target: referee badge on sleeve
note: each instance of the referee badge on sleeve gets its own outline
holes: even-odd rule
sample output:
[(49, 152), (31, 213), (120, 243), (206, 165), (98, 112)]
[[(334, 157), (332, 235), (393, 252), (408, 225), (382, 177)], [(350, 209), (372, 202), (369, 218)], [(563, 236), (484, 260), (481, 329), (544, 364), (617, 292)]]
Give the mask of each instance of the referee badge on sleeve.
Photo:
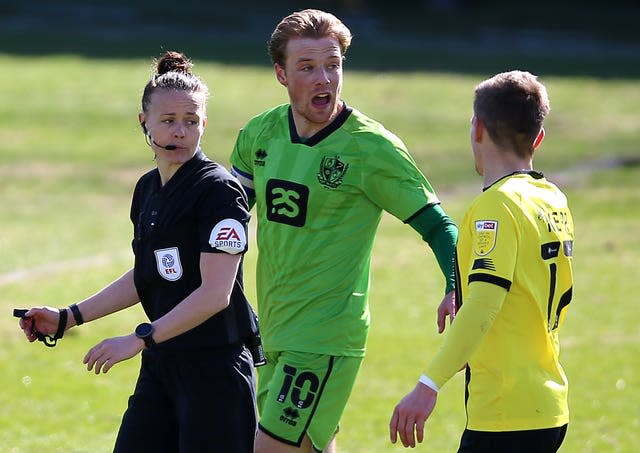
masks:
[(179, 252), (177, 247), (171, 247), (173, 248), (160, 249), (154, 251), (156, 259), (157, 267), (159, 274), (165, 279), (171, 281), (177, 281), (182, 275), (183, 271), (180, 260)]
[(247, 240), (245, 230), (241, 223), (234, 219), (226, 219), (217, 223), (212, 230), (209, 239), (209, 244), (214, 248), (233, 255), (244, 252), (247, 244)]
[(483, 256), (492, 251), (496, 243), (498, 226), (498, 222), (494, 220), (475, 220), (475, 233), (473, 239), (473, 248), (476, 255)]

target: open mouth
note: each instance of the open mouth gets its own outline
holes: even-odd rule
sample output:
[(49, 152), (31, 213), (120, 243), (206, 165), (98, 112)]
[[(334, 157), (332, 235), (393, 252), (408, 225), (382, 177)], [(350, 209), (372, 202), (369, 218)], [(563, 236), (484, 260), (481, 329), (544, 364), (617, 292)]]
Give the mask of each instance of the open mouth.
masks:
[(319, 107), (323, 107), (329, 105), (331, 98), (329, 94), (328, 93), (325, 93), (314, 96), (312, 99), (312, 104), (315, 106)]

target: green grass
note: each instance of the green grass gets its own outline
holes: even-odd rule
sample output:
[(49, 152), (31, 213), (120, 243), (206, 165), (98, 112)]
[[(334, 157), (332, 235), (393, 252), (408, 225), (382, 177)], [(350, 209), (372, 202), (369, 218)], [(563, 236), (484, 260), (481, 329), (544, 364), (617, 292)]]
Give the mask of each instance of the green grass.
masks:
[[(1, 338), (0, 451), (13, 453), (50, 452), (109, 452), (137, 373), (138, 358), (117, 365), (106, 376), (87, 373), (81, 362), (86, 351), (101, 339), (130, 332), (143, 316), (139, 307), (74, 329), (53, 350), (25, 342), (10, 309), (42, 304), (63, 307), (98, 290), (131, 266), (129, 207), (132, 188), (139, 175), (154, 165), (137, 123), (141, 90), (149, 75), (149, 59), (110, 60), (73, 57), (17, 57), (0, 55), (0, 144), (0, 244)], [(602, 159), (616, 157), (637, 158), (640, 120), (638, 80), (548, 77), (540, 74), (550, 91), (552, 110), (547, 122), (547, 135), (536, 165), (562, 186), (570, 199), (576, 223), (575, 294), (562, 334), (562, 359), (571, 383), (572, 422), (562, 452), (633, 452), (640, 441), (639, 378), (640, 317), (635, 301), (639, 286), (636, 267), (640, 261), (640, 239), (637, 233), (640, 212), (639, 167), (598, 168)], [(388, 442), (388, 419), (395, 403), (409, 391), (441, 340), (435, 329), (435, 311), (443, 287), (434, 259), (410, 228), (385, 215), (375, 244), (371, 300), (372, 322), (368, 353), (338, 439), (343, 452), (391, 452), (403, 449)], [(473, 170), (468, 141), (471, 96), (476, 83), (489, 74), (355, 72), (347, 69), (343, 96), (349, 103), (382, 122), (405, 140), (417, 161), (437, 189), (447, 211), (458, 221), (482, 183)], [(250, 116), (287, 98), (270, 69), (196, 62), (195, 69), (208, 83), (213, 94), (208, 107), (209, 123), (203, 143), (206, 153), (226, 165), (238, 130)], [(436, 411), (427, 424), (427, 438), (420, 451), (454, 451), (464, 425), (463, 382), (458, 375), (442, 390)], [(247, 256), (246, 277), (251, 298), (255, 249)]]

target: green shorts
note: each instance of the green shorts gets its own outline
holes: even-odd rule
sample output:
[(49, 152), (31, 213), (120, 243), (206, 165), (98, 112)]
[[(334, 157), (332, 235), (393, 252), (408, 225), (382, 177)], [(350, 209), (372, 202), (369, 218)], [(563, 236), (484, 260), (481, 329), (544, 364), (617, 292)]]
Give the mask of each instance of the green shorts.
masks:
[(305, 435), (309, 437), (314, 448), (319, 451), (324, 450), (337, 432), (339, 423), (352, 390), (363, 359), (362, 357), (331, 356), (318, 354), (286, 351), (282, 352), (267, 353), (267, 364), (259, 368), (257, 403), (260, 414), (259, 426), (262, 431), (281, 442), (299, 447)]

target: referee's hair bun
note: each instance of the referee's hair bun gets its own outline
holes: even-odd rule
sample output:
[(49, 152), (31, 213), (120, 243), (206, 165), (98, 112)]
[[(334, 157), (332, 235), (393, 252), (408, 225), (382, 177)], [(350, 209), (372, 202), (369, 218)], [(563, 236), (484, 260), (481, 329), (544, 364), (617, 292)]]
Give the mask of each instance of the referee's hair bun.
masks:
[(158, 76), (172, 71), (190, 74), (193, 66), (192, 62), (182, 53), (175, 51), (168, 51), (158, 60), (156, 71)]

